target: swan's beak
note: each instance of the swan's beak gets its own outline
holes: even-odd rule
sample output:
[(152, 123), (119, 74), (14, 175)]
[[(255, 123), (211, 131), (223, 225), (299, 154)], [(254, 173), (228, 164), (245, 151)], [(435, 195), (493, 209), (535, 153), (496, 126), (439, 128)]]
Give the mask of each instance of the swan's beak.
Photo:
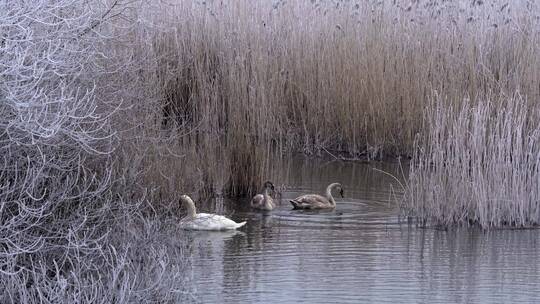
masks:
[(340, 191), (340, 194), (343, 199), (344, 197), (344, 192), (342, 188)]

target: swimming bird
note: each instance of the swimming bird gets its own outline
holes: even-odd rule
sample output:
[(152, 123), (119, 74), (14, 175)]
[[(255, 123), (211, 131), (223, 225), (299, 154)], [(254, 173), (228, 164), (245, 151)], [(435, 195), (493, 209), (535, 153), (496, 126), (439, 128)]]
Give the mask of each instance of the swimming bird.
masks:
[(339, 190), (341, 197), (343, 197), (343, 191), (341, 183), (332, 183), (327, 187), (326, 192), (326, 197), (319, 195), (315, 194), (311, 194), (303, 195), (291, 200), (290, 201), (293, 206), (293, 209), (326, 209), (335, 208), (336, 204), (331, 192), (334, 188)]
[(270, 190), (274, 191), (274, 186), (270, 181), (266, 181), (264, 184), (264, 189), (263, 194), (258, 194), (253, 197), (251, 201), (251, 207), (255, 209), (265, 210), (269, 211), (275, 208), (276, 206), (272, 198), (269, 194)]
[(187, 215), (180, 220), (180, 228), (188, 230), (230, 230), (239, 228), (245, 225), (246, 222), (237, 223), (232, 220), (220, 215), (204, 213), (196, 213), (196, 209), (195, 205), (193, 201), (188, 195), (183, 195), (180, 197), (180, 201), (187, 210)]

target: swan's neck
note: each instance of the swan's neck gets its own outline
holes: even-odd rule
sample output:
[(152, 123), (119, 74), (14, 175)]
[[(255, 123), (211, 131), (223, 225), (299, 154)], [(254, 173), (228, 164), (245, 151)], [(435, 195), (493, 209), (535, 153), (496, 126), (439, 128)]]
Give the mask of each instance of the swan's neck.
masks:
[(336, 204), (336, 203), (333, 197), (331, 192), (332, 190), (336, 185), (337, 184), (331, 184), (327, 187), (326, 192), (326, 196), (328, 200), (329, 200), (331, 204), (335, 206)]
[(184, 204), (187, 210), (187, 217), (192, 218), (194, 218), (196, 215), (196, 208), (194, 202), (190, 199), (185, 199), (184, 202)]
[(263, 197), (264, 197), (263, 201), (265, 206), (268, 207), (270, 204), (270, 200), (271, 198), (269, 194), (269, 189), (267, 188), (266, 187), (263, 193)]

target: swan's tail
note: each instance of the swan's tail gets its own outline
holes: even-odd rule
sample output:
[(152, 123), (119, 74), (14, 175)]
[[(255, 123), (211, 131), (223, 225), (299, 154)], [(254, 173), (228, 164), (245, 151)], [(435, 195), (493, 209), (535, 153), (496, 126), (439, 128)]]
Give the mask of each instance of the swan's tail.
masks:
[(239, 223), (237, 223), (236, 228), (239, 228), (245, 225), (246, 223), (246, 221)]
[(300, 203), (294, 200), (289, 200), (293, 207), (293, 209), (301, 209), (301, 205), (299, 204)]

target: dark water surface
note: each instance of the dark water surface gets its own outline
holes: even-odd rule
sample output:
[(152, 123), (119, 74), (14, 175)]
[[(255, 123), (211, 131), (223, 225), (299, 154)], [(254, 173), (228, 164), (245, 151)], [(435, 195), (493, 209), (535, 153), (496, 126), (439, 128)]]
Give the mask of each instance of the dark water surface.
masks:
[[(505, 230), (486, 232), (465, 229), (450, 231), (420, 229), (399, 223), (395, 200), (400, 194), (400, 187), (395, 180), (371, 168), (376, 167), (401, 177), (398, 165), (385, 163), (326, 162), (321, 160), (292, 159), (279, 165), (273, 175), (275, 184), (283, 188), (281, 205), (272, 212), (251, 211), (248, 206), (249, 200), (227, 201), (219, 200), (201, 205), (201, 211), (219, 212), (239, 221), (247, 220), (247, 226), (236, 232), (189, 232), (183, 235), (191, 245), (192, 277), (195, 298), (201, 303), (540, 303), (540, 275), (539, 230)], [(305, 193), (323, 193), (328, 184), (337, 181), (344, 183), (345, 199), (338, 198), (337, 208), (333, 211), (307, 212), (293, 210), (287, 200)]]

